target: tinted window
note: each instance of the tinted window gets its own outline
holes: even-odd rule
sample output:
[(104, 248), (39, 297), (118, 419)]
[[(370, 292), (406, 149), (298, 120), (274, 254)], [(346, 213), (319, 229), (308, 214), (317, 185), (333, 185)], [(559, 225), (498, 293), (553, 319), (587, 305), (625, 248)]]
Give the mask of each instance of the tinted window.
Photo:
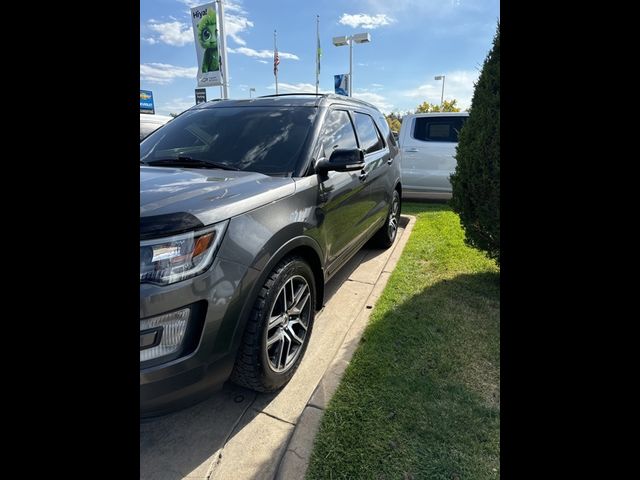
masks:
[(458, 116), (456, 117), (419, 117), (415, 119), (414, 134), (414, 138), (424, 141), (434, 141), (457, 142), (459, 133), (468, 117), (464, 116)]
[(316, 114), (315, 108), (311, 107), (282, 108), (274, 107), (219, 107), (195, 109), (184, 113), (174, 119), (163, 128), (151, 134), (140, 143), (140, 159), (146, 161), (184, 156), (226, 164), (247, 171), (255, 171), (265, 174), (282, 175), (294, 172)]
[(360, 146), (365, 152), (365, 154), (377, 151), (383, 148), (383, 144), (374, 123), (372, 118), (368, 115), (359, 113), (355, 113), (355, 120), (356, 128), (360, 142)]
[(347, 112), (340, 110), (331, 110), (328, 114), (325, 120), (322, 136), (322, 146), (323, 152), (320, 154), (328, 159), (334, 149), (358, 149), (355, 135), (351, 121)]
[(395, 138), (392, 134), (388, 124), (384, 116), (381, 115), (377, 117), (377, 121), (376, 123), (379, 129), (382, 134), (383, 139), (387, 139), (387, 142), (394, 146), (396, 145)]

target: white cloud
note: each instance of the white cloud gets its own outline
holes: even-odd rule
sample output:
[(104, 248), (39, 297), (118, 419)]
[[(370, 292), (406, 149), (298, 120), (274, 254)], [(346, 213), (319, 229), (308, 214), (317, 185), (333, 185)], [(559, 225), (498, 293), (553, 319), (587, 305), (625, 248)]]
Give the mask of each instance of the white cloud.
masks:
[(140, 65), (140, 80), (152, 83), (163, 85), (172, 83), (175, 78), (191, 78), (195, 80), (197, 73), (197, 67), (181, 67), (168, 64), (158, 63), (148, 63)]
[(353, 28), (373, 29), (396, 22), (394, 19), (385, 14), (370, 15), (366, 14), (348, 14), (344, 13), (339, 20), (339, 24), (350, 26)]
[(148, 28), (157, 34), (152, 43), (148, 39), (147, 41), (152, 44), (160, 42), (173, 46), (183, 46), (194, 41), (192, 26), (178, 21), (168, 22), (158, 22), (154, 20), (149, 20), (148, 24)]
[[(479, 70), (461, 70), (445, 73), (444, 90), (444, 99), (449, 100), (456, 99), (459, 107), (464, 110), (470, 107), (474, 89), (474, 84), (477, 80), (479, 75)], [(425, 101), (432, 103), (439, 104), (442, 92), (442, 80), (430, 80), (429, 82), (421, 85), (411, 90), (403, 92), (402, 95), (407, 97), (418, 98), (420, 102)], [(427, 78), (433, 78), (432, 75)]]
[(384, 85), (376, 83), (372, 83), (371, 86), (380, 88), (384, 86)]
[(259, 63), (268, 64), (269, 62), (265, 60), (257, 60)]
[[(240, 47), (236, 48), (227, 48), (228, 53), (239, 53), (250, 57), (265, 58), (273, 58), (274, 53), (273, 50), (256, 50), (251, 48), (245, 47)], [(299, 57), (297, 55), (285, 52), (279, 51), (279, 58), (284, 59), (299, 60)]]
[[(315, 84), (305, 83), (300, 83), (292, 84), (280, 82), (278, 84), (279, 93), (315, 93)], [(330, 90), (325, 90), (319, 89), (318, 92), (321, 93), (334, 93)], [(270, 90), (275, 90), (275, 83), (266, 88)]]
[(195, 6), (199, 6), (204, 3), (203, 2), (199, 0), (178, 0), (181, 1), (179, 2), (184, 4), (190, 8), (197, 7)]
[(246, 41), (239, 36), (238, 34), (246, 31), (249, 27), (253, 27), (254, 23), (245, 17), (240, 15), (234, 15), (225, 13), (225, 22), (226, 34), (234, 40), (237, 44), (242, 45), (246, 45)]
[(280, 58), (295, 60), (300, 60), (300, 59), (297, 55), (285, 52), (281, 52), (279, 51), (278, 53)]
[(225, 13), (228, 12), (234, 12), (245, 15), (247, 14), (246, 10), (244, 10), (243, 6), (239, 3), (238, 3), (226, 0), (228, 1), (225, 1)]
[(141, 40), (142, 40), (151, 45), (157, 44), (158, 42), (158, 41), (151, 37), (146, 38), (142, 37), (141, 36)]
[(177, 114), (181, 113), (185, 110), (195, 105), (195, 97), (179, 97), (160, 104), (157, 108), (158, 112), (162, 114), (167, 114), (173, 113)]
[(406, 91), (402, 93), (404, 96), (413, 97), (421, 97), (430, 98), (437, 93), (440, 96), (440, 87), (436, 87), (434, 84), (423, 84), (411, 90)]
[(370, 92), (356, 91), (354, 89), (354, 97), (363, 100), (372, 104), (376, 106), (381, 112), (386, 114), (391, 112), (394, 108), (394, 105), (390, 103), (385, 97), (379, 94)]

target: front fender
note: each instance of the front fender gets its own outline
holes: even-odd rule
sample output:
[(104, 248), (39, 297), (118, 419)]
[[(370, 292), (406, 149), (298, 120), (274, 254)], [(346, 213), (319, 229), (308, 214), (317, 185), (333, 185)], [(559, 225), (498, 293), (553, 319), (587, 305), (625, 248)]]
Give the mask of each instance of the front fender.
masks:
[(312, 238), (305, 236), (299, 236), (289, 240), (270, 256), (258, 274), (243, 305), (239, 316), (232, 318), (226, 318), (224, 322), (228, 328), (233, 328), (232, 323), (235, 323), (231, 345), (231, 349), (235, 352), (239, 346), (243, 336), (246, 325), (254, 305), (262, 288), (268, 277), (277, 264), (290, 253), (295, 252), (305, 255), (308, 259), (312, 252), (315, 257), (309, 260), (315, 275), (316, 289), (317, 293), (316, 309), (321, 308), (323, 302), (325, 273), (320, 259), (323, 258), (323, 253), (317, 242)]

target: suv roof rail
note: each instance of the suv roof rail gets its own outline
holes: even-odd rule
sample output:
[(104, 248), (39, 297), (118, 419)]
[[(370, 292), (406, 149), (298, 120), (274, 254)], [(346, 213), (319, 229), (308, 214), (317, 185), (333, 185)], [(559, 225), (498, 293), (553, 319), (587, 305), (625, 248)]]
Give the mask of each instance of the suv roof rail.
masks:
[(296, 96), (313, 96), (325, 98), (330, 98), (343, 100), (346, 99), (371, 107), (377, 108), (372, 104), (363, 100), (348, 96), (333, 94), (335, 93), (311, 93), (301, 92), (299, 93), (293, 93), (273, 94), (260, 96), (255, 98), (269, 98), (273, 97)]
[(324, 97), (328, 94), (314, 93), (306, 93), (303, 92), (299, 93), (291, 93), (275, 94), (263, 95), (255, 98), (266, 98), (274, 97), (295, 96), (311, 96)]

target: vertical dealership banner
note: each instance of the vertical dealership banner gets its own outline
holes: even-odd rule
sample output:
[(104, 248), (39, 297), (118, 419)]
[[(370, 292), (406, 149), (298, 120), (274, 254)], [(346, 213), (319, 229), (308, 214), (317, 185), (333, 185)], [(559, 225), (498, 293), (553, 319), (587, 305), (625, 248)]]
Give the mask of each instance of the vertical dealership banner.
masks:
[(218, 32), (218, 21), (215, 3), (208, 4), (191, 8), (191, 12), (198, 66), (197, 81), (199, 87), (216, 86), (222, 85), (222, 74), (220, 66), (220, 54)]
[(206, 98), (206, 89), (204, 88), (196, 88), (195, 91), (195, 95), (196, 105), (200, 103), (204, 103), (207, 101)]
[(335, 93), (340, 95), (349, 96), (348, 87), (348, 74), (340, 74), (338, 75), (334, 75)]
[(152, 91), (140, 90), (140, 113), (155, 114), (154, 104)]

